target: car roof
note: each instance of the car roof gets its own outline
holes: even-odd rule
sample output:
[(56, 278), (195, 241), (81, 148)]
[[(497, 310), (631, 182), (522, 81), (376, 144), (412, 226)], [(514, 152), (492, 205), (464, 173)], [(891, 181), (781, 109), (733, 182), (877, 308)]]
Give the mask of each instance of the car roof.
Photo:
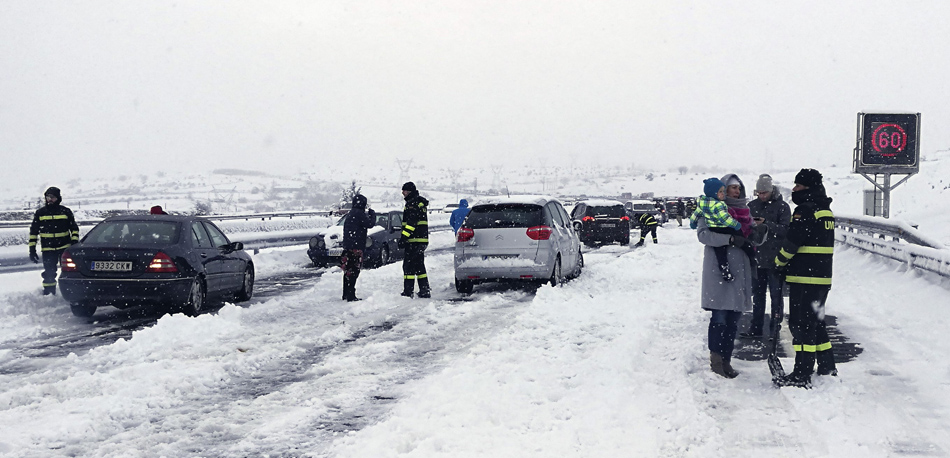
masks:
[(630, 200), (626, 202), (628, 203), (637, 204), (645, 204), (654, 205), (655, 203), (654, 201), (650, 200)]
[(621, 206), (624, 204), (619, 201), (615, 200), (603, 199), (588, 199), (590, 200), (585, 200), (577, 202), (577, 204), (581, 204), (581, 203), (585, 204), (589, 206)]
[(147, 215), (122, 215), (109, 217), (104, 219), (103, 222), (122, 221), (165, 221), (184, 222), (198, 220), (207, 220), (206, 218), (190, 215), (171, 215), (149, 214)]
[(515, 195), (511, 196), (499, 196), (482, 198), (472, 206), (504, 204), (533, 204), (542, 206), (552, 201), (560, 203), (560, 201), (554, 197), (542, 195)]

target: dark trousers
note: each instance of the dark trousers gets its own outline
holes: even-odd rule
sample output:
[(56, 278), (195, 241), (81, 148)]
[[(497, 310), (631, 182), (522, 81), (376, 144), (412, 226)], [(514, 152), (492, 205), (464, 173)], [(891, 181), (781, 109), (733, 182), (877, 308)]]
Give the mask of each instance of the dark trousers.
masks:
[(757, 277), (753, 281), (753, 307), (751, 324), (749, 329), (749, 333), (755, 335), (759, 335), (763, 333), (763, 328), (765, 319), (766, 291), (771, 302), (771, 306), (768, 330), (770, 335), (776, 324), (781, 322), (784, 316), (784, 298), (782, 292), (783, 286), (783, 282), (774, 269), (764, 269), (760, 268), (757, 272)]
[(343, 300), (356, 300), (355, 286), (357, 279), (360, 274), (363, 254), (363, 250), (350, 250), (348, 249), (343, 251), (341, 259), (341, 267), (344, 271), (343, 280)]
[(420, 294), (428, 294), (430, 290), (425, 264), (425, 250), (427, 247), (427, 243), (408, 243), (405, 249), (405, 255), (403, 263), (404, 281), (404, 294), (411, 294), (414, 289), (414, 282), (418, 280)]
[(57, 276), (57, 269), (59, 262), (64, 250), (58, 250), (54, 251), (42, 251), (42, 258), (44, 269), (42, 276), (43, 281), (42, 285), (44, 290), (43, 295), (56, 294)]
[(742, 312), (725, 310), (711, 310), (712, 314), (709, 324), (708, 331), (708, 342), (709, 350), (714, 353), (718, 353), (726, 361), (730, 361), (733, 352), (739, 319)]
[(825, 302), (831, 286), (821, 285), (810, 285), (795, 283), (789, 283), (789, 329), (793, 337), (793, 346), (796, 352), (796, 356), (794, 372), (801, 376), (810, 376), (814, 371), (816, 359), (819, 373), (829, 373), (835, 369), (834, 356), (824, 319), (825, 315)]
[[(713, 247), (720, 269), (728, 269), (729, 266), (727, 252), (728, 245), (719, 246)], [(751, 266), (755, 269), (757, 264), (755, 257), (755, 249), (751, 243), (747, 241), (741, 248), (750, 259)], [(729, 227), (710, 227), (709, 230), (716, 233), (732, 235), (742, 236), (742, 231)]]
[(640, 237), (639, 244), (643, 243), (648, 233), (652, 233), (652, 239), (654, 243), (658, 243), (656, 231), (657, 231), (657, 225), (641, 226), (641, 233)]

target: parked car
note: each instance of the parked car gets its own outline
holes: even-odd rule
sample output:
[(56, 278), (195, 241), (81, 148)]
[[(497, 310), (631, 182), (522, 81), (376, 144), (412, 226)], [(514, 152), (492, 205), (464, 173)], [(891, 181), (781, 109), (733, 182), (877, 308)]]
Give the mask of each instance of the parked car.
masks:
[(459, 208), (459, 204), (457, 203), (453, 203), (455, 204), (447, 204), (442, 210), (443, 213), (451, 214), (453, 211)]
[(61, 257), (60, 291), (76, 316), (91, 317), (98, 307), (105, 305), (121, 308), (144, 304), (169, 305), (171, 309), (195, 316), (203, 309), (208, 299), (215, 297), (232, 297), (237, 301), (246, 301), (252, 297), (255, 274), (252, 258), (243, 251), (242, 242), (230, 242), (223, 232), (210, 221), (200, 217), (168, 215), (144, 215), (140, 216), (118, 216), (105, 219), (88, 232), (79, 243), (67, 248)]
[(454, 259), (456, 290), (461, 293), (470, 293), (476, 284), (494, 281), (532, 281), (541, 284), (547, 281), (556, 286), (566, 278), (572, 278), (580, 275), (584, 262), (579, 238), (571, 223), (570, 217), (558, 200), (543, 196), (513, 196), (485, 200), (474, 206), (457, 234)]
[(624, 207), (633, 227), (639, 227), (639, 223), (638, 219), (641, 214), (645, 213), (649, 213), (653, 215), (659, 225), (665, 224), (668, 220), (665, 210), (655, 202), (651, 200), (632, 200), (624, 203)]
[(630, 236), (630, 218), (626, 213), (623, 203), (613, 200), (588, 200), (579, 202), (573, 208), (571, 216), (575, 230), (579, 233), (580, 241), (589, 246), (598, 243), (609, 243), (618, 242), (622, 245), (628, 245)]
[[(367, 268), (373, 268), (388, 264), (403, 258), (405, 251), (397, 246), (402, 230), (402, 211), (385, 211), (376, 213), (376, 225), (367, 230), (366, 246), (364, 249), (363, 266)], [(343, 226), (347, 216), (343, 216), (334, 226), (323, 230), (310, 239), (307, 254), (316, 267), (325, 267), (329, 265), (339, 265), (342, 254)]]

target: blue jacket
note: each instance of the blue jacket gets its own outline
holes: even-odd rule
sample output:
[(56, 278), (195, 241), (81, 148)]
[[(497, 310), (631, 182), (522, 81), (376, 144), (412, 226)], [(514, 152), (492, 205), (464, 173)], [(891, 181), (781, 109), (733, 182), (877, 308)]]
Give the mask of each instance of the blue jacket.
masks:
[(459, 202), (459, 208), (455, 210), (451, 213), (450, 220), (450, 224), (456, 233), (463, 223), (470, 210), (468, 206), (468, 201), (465, 199), (461, 199)]
[(368, 212), (365, 209), (367, 201), (365, 197), (359, 194), (353, 197), (351, 210), (347, 215), (344, 222), (343, 241), (343, 248), (346, 250), (364, 250), (366, 247), (367, 229), (374, 227), (376, 218), (375, 213), (371, 208)]

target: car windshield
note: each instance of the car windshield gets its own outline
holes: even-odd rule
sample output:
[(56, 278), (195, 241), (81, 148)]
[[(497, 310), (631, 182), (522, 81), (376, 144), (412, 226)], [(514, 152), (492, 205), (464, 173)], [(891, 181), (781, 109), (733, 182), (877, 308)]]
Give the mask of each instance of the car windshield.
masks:
[(465, 227), (473, 229), (530, 227), (542, 225), (542, 207), (534, 204), (489, 204), (476, 206), (472, 209), (465, 222)]
[(85, 243), (111, 245), (130, 244), (139, 245), (152, 245), (156, 246), (174, 244), (178, 242), (179, 230), (179, 223), (172, 221), (109, 221), (101, 223), (93, 228), (82, 242)]
[(348, 214), (340, 218), (336, 224), (336, 226), (343, 226), (348, 215)]
[(615, 217), (621, 217), (625, 215), (624, 209), (622, 205), (617, 205), (613, 206), (594, 206), (588, 207), (586, 214), (588, 216)]
[(381, 214), (376, 216), (376, 226), (387, 227), (389, 220), (389, 215), (387, 214)]

